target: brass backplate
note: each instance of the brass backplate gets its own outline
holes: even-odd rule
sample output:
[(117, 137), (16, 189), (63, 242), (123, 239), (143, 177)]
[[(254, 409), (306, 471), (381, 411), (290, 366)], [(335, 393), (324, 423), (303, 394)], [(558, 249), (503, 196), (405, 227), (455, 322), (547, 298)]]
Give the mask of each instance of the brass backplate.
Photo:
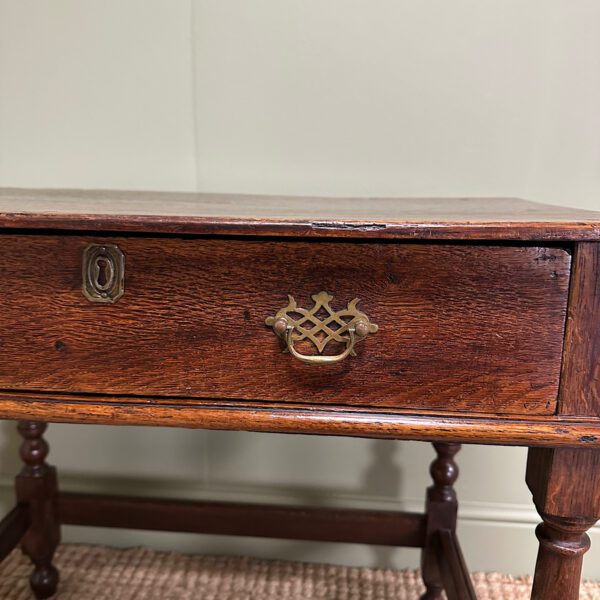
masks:
[[(324, 290), (312, 296), (314, 304), (312, 308), (306, 309), (299, 307), (292, 296), (288, 294), (288, 305), (280, 310), (273, 316), (267, 318), (265, 322), (267, 326), (272, 327), (275, 333), (286, 342), (286, 351), (290, 352), (293, 356), (305, 362), (323, 364), (341, 361), (348, 356), (355, 356), (354, 345), (369, 335), (378, 331), (378, 325), (370, 321), (368, 316), (356, 308), (360, 300), (356, 298), (349, 302), (346, 308), (336, 311), (329, 306), (334, 297)], [(305, 339), (309, 340), (316, 348), (320, 355), (301, 355), (294, 348), (294, 343)], [(331, 341), (344, 344), (347, 350), (337, 356), (320, 356)]]
[(83, 282), (82, 291), (85, 297), (91, 302), (108, 303), (115, 303), (124, 293), (124, 278), (125, 258), (123, 253), (116, 244), (100, 244), (92, 243), (87, 246), (83, 252), (82, 271)]

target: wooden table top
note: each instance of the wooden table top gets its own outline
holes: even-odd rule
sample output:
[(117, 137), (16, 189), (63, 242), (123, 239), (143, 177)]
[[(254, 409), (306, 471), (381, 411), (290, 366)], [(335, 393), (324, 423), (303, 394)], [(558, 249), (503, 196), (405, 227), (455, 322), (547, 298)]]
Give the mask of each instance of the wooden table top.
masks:
[[(79, 330), (63, 340), (68, 323), (81, 326), (83, 319), (77, 316), (64, 322), (65, 305), (87, 313), (92, 334), (102, 315), (122, 315), (129, 299), (150, 298), (144, 285), (149, 272), (142, 246), (157, 248), (150, 256), (170, 256), (179, 261), (184, 255), (163, 251), (177, 245), (177, 237), (187, 234), (220, 237), (180, 246), (192, 254), (190, 281), (217, 273), (220, 265), (229, 265), (222, 274), (229, 286), (232, 311), (246, 319), (256, 319), (256, 330), (268, 334), (274, 362), (282, 351), (263, 320), (283, 303), (271, 303), (271, 296), (288, 293), (303, 276), (305, 295), (335, 283), (344, 298), (352, 298), (358, 281), (380, 294), (404, 280), (417, 282), (423, 291), (435, 288), (424, 275), (437, 276), (438, 286), (455, 272), (463, 293), (473, 294), (473, 306), (496, 307), (494, 290), (516, 297), (512, 287), (522, 281), (523, 298), (534, 299), (528, 311), (519, 311), (508, 301), (497, 303), (520, 335), (525, 323), (538, 326), (539, 318), (533, 309), (542, 310), (551, 297), (540, 288), (540, 280), (560, 297), (547, 311), (559, 346), (564, 342), (561, 372), (558, 411), (549, 403), (541, 413), (529, 406), (524, 414), (500, 414), (498, 406), (477, 406), (477, 411), (453, 410), (449, 404), (435, 409), (345, 404), (312, 405), (303, 399), (282, 403), (252, 393), (250, 399), (226, 392), (180, 398), (181, 390), (165, 395), (162, 389), (139, 396), (128, 390), (95, 390), (31, 385), (31, 372), (21, 384), (0, 390), (0, 417), (74, 422), (188, 426), (210, 428), (510, 444), (600, 447), (600, 388), (597, 383), (598, 343), (599, 297), (600, 213), (556, 207), (511, 198), (403, 199), (313, 198), (158, 192), (0, 189), (0, 225), (6, 238), (4, 279), (12, 280), (14, 314), (5, 339), (21, 340), (12, 323), (25, 323), (55, 365), (64, 364), (82, 338)], [(145, 275), (128, 280), (129, 295), (109, 310), (87, 305), (81, 291), (81, 252), (87, 243), (117, 238), (131, 259), (128, 264), (145, 270)], [(429, 249), (427, 244), (378, 244), (399, 259), (385, 262), (383, 253), (371, 261), (379, 271), (353, 278), (361, 270), (346, 268), (345, 258), (337, 258), (337, 275), (329, 257), (314, 259), (342, 240), (398, 240), (409, 241), (481, 241), (489, 243)], [(228, 262), (239, 246), (261, 246), (263, 241), (286, 252), (297, 252), (295, 264), (306, 260), (312, 268), (300, 271), (272, 268), (273, 255), (261, 260), (263, 281), (251, 276), (250, 269), (232, 275), (236, 263)], [(161, 291), (153, 309), (135, 313), (160, 315), (161, 298), (168, 298), (172, 317), (174, 294), (185, 288), (182, 304), (198, 310), (198, 293), (189, 297), (189, 285), (178, 282), (175, 269), (159, 264), (160, 283), (147, 288)], [(473, 318), (488, 319), (491, 328), (503, 323), (491, 309), (456, 312), (457, 294), (444, 293), (461, 335), (479, 352), (482, 331), (473, 329)], [(513, 242), (514, 258), (526, 271), (505, 261), (502, 269), (487, 267), (504, 256), (495, 249), (486, 260), (463, 261), (464, 272), (443, 267), (460, 264), (454, 259), (505, 241)], [(364, 305), (381, 329), (377, 343), (385, 339), (384, 314), (376, 311), (385, 304), (371, 293), (363, 295)], [(61, 323), (50, 337), (20, 295), (47, 311), (50, 330), (54, 313)], [(353, 247), (351, 263), (364, 269), (374, 244), (345, 244)], [(402, 260), (404, 251), (434, 253), (428, 263)], [(52, 244), (60, 244), (61, 261), (40, 262)], [(415, 291), (413, 306), (426, 310), (432, 294)], [(541, 336), (539, 351), (526, 351), (539, 367), (540, 353), (553, 349)], [(522, 360), (522, 377), (510, 381), (533, 382), (528, 361)], [(233, 237), (230, 252), (227, 236), (257, 237), (258, 244), (244, 244)], [(299, 244), (297, 238), (321, 240), (335, 238), (334, 244)], [(399, 280), (391, 269), (417, 269), (419, 277), (411, 279), (409, 270)], [(212, 269), (193, 270), (201, 251)], [(48, 372), (47, 380), (65, 382), (59, 368)], [(275, 242), (260, 236), (291, 236), (293, 243)], [(200, 326), (196, 313), (183, 314), (182, 320)], [(414, 324), (409, 330), (418, 342), (425, 332)], [(100, 361), (96, 334), (89, 356)], [(164, 288), (164, 274), (175, 273), (172, 286)], [(19, 241), (20, 234), (34, 232), (52, 235), (25, 236), (28, 241)], [(569, 303), (566, 336), (563, 331), (567, 298)], [(554, 242), (570, 244), (572, 248), (549, 248)], [(506, 344), (515, 344), (519, 335), (506, 335)], [(224, 248), (218, 253), (207, 251), (209, 243)], [(481, 273), (481, 281), (465, 278), (465, 274)], [(256, 313), (256, 297), (262, 297), (264, 306)], [(489, 354), (489, 372), (493, 371), (495, 353)], [(404, 310), (401, 297), (390, 304)], [(568, 296), (565, 278), (571, 260)], [(246, 295), (239, 293), (240, 283), (246, 281)], [(89, 368), (90, 381), (96, 381), (96, 370)], [(436, 262), (450, 252), (436, 273)], [(61, 236), (70, 231), (82, 232), (82, 236)], [(507, 287), (500, 278), (504, 272), (511, 282)], [(97, 331), (113, 331), (109, 322)], [(8, 253), (10, 233), (14, 236), (12, 251)], [(549, 279), (528, 276), (545, 272)], [(536, 251), (545, 262), (535, 263)], [(220, 330), (209, 325), (203, 332)], [(554, 391), (549, 396), (553, 404), (557, 397)]]
[(0, 188), (0, 228), (91, 230), (158, 233), (241, 235), (268, 235), (453, 240), (524, 240), (567, 241), (600, 240), (600, 212), (554, 206), (513, 198), (335, 198), (270, 196), (173, 192)]

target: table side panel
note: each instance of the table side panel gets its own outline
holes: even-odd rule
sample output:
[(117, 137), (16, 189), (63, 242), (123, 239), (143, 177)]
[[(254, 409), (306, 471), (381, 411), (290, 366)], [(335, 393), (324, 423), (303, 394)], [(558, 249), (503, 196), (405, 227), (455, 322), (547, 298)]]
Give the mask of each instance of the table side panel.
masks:
[(571, 287), (564, 350), (564, 357), (560, 388), (559, 413), (565, 415), (600, 416), (600, 243), (589, 242), (576, 244), (572, 270)]

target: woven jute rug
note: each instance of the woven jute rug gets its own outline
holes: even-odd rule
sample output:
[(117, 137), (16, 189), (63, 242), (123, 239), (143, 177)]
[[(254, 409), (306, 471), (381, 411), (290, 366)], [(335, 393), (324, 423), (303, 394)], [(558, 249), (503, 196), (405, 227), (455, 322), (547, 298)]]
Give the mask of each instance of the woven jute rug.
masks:
[[(61, 585), (55, 600), (330, 600), (416, 600), (423, 591), (418, 571), (357, 568), (294, 562), (263, 560), (243, 557), (197, 556), (157, 552), (146, 548), (120, 549), (83, 545), (62, 545), (57, 552), (56, 563), (61, 572)], [(474, 582), (479, 600), (525, 600), (529, 598), (531, 580), (497, 574), (474, 574)], [(16, 550), (0, 566), (0, 600), (32, 600), (28, 590), (29, 562)], [(582, 587), (581, 600), (600, 600), (600, 584), (585, 583)]]

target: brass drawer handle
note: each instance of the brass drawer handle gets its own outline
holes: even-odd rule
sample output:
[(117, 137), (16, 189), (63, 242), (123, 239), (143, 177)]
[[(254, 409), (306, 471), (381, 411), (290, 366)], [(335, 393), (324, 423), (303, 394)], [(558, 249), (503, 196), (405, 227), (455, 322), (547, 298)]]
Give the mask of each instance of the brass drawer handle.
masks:
[[(288, 295), (289, 302), (287, 306), (277, 312), (275, 316), (268, 317), (265, 322), (286, 344), (286, 351), (302, 362), (313, 364), (330, 364), (339, 362), (350, 356), (356, 356), (354, 349), (355, 344), (366, 338), (369, 333), (377, 333), (378, 325), (371, 323), (367, 315), (357, 309), (358, 299), (356, 298), (347, 304), (347, 308), (339, 311), (334, 311), (329, 303), (334, 297), (325, 291), (321, 292), (312, 296), (315, 304), (310, 310), (300, 308), (292, 296)], [(320, 354), (310, 355), (302, 354), (295, 349), (294, 343), (306, 339), (311, 340)], [(330, 341), (339, 342), (347, 346), (342, 353), (335, 355), (321, 355)], [(325, 313), (323, 318), (318, 316), (318, 312)], [(296, 320), (292, 315), (301, 315)]]

